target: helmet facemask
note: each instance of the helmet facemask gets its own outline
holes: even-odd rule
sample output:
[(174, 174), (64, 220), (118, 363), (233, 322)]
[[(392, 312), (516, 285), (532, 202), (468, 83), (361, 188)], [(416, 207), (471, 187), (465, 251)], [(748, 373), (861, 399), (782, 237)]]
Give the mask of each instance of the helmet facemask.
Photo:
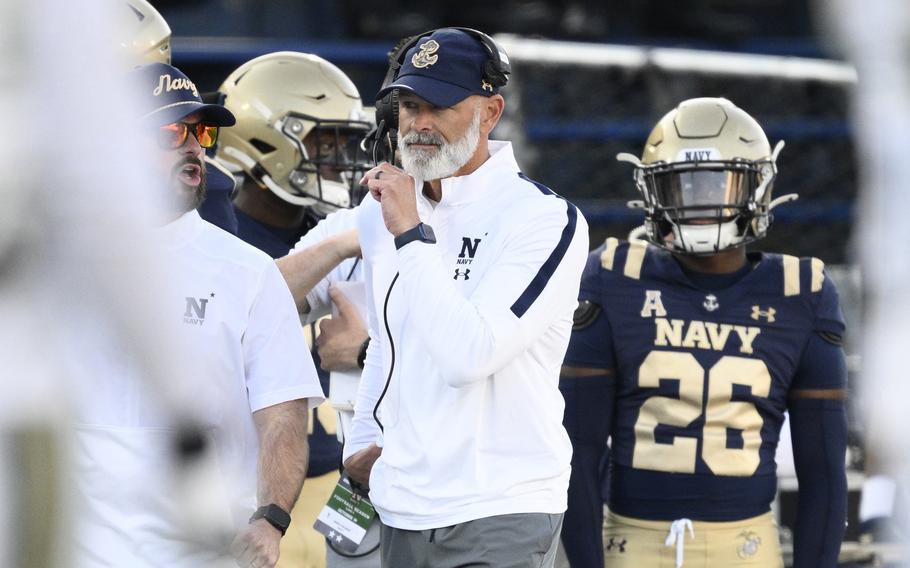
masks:
[(312, 116), (290, 112), (276, 126), (289, 141), (296, 146), (300, 159), (288, 176), (288, 187), (279, 193), (280, 197), (295, 204), (314, 207), (322, 216), (340, 208), (354, 207), (363, 198), (364, 191), (359, 182), (364, 172), (372, 166), (360, 148), (360, 142), (371, 126), (367, 121), (345, 120), (322, 120)]
[(754, 162), (743, 160), (725, 161), (679, 162), (671, 164), (661, 163), (637, 167), (635, 173), (636, 185), (645, 199), (647, 233), (650, 242), (674, 252), (698, 255), (708, 255), (747, 244), (763, 237), (767, 229), (770, 197), (776, 170), (773, 161)]

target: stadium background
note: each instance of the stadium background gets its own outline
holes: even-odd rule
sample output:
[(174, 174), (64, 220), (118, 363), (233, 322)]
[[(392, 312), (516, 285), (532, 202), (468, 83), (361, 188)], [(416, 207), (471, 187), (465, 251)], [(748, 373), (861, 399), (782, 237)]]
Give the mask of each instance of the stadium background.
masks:
[[(764, 247), (785, 253), (817, 256), (830, 264), (847, 263), (857, 179), (849, 123), (849, 71), (824, 73), (801, 69), (801, 61), (838, 60), (815, 29), (807, 0), (683, 0), (672, 3), (644, 0), (633, 3), (553, 0), (509, 0), (491, 5), (471, 0), (451, 9), (447, 3), (394, 0), (377, 5), (356, 0), (334, 2), (275, 0), (265, 3), (242, 0), (153, 0), (174, 30), (174, 62), (192, 76), (203, 90), (214, 90), (228, 73), (246, 60), (271, 51), (286, 49), (316, 53), (338, 65), (355, 81), (367, 105), (380, 86), (386, 67), (386, 53), (400, 37), (442, 25), (477, 27), (502, 39), (504, 34), (584, 43), (601, 48), (599, 65), (570, 55), (543, 63), (513, 47), (513, 83), (506, 93), (510, 110), (519, 109), (497, 132), (525, 144), (518, 158), (531, 176), (580, 204), (592, 225), (592, 244), (609, 235), (625, 235), (641, 218), (624, 204), (635, 197), (630, 167), (613, 161), (618, 151), (639, 152), (651, 125), (681, 99), (696, 96), (725, 96), (755, 116), (765, 127), (772, 143), (781, 138), (788, 143), (781, 156), (776, 195), (798, 192), (802, 199), (777, 210), (776, 226)], [(649, 57), (657, 47), (677, 55), (670, 65), (662, 66)], [(720, 69), (708, 60), (718, 52), (742, 55)], [(645, 59), (638, 64), (630, 64), (631, 51)], [(614, 53), (601, 49), (604, 44), (614, 46)], [(538, 48), (551, 53), (558, 46)]]
[[(787, 144), (780, 156), (775, 195), (798, 192), (800, 199), (776, 209), (773, 228), (760, 248), (795, 255), (819, 256), (829, 266), (840, 287), (850, 332), (847, 345), (853, 380), (858, 376), (859, 358), (854, 347), (860, 318), (859, 272), (855, 269), (851, 240), (858, 181), (853, 136), (849, 122), (850, 92), (856, 75), (818, 31), (809, 0), (640, 0), (633, 2), (582, 0), (505, 0), (494, 4), (473, 0), (455, 3), (390, 0), (380, 4), (361, 1), (273, 0), (264, 4), (250, 0), (151, 0), (173, 28), (173, 63), (185, 71), (203, 91), (214, 91), (233, 68), (256, 56), (281, 49), (316, 53), (341, 67), (357, 85), (366, 104), (370, 104), (385, 75), (388, 51), (400, 37), (446, 25), (474, 27), (496, 36), (513, 60), (512, 82), (506, 91), (507, 115), (495, 134), (516, 141), (518, 161), (529, 175), (578, 204), (590, 222), (592, 248), (609, 236), (623, 237), (641, 222), (641, 213), (626, 208), (626, 202), (637, 198), (629, 166), (613, 159), (621, 151), (639, 154), (651, 126), (680, 100), (697, 96), (724, 96), (754, 115), (765, 128), (772, 145), (782, 138)], [(861, 424), (852, 420), (851, 468), (862, 470)], [(855, 514), (860, 476), (851, 477), (851, 516)], [(793, 503), (785, 490), (780, 500), (781, 516), (792, 515)], [(855, 515), (846, 538), (856, 538)]]

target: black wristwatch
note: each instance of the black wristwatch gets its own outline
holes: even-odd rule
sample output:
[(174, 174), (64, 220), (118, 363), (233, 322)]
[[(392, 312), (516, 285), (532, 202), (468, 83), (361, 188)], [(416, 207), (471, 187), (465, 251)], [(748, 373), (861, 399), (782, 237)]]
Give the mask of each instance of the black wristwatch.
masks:
[(250, 523), (258, 519), (263, 518), (284, 535), (289, 527), (291, 520), (290, 514), (276, 504), (270, 504), (258, 508), (249, 519)]
[(421, 222), (413, 228), (402, 233), (395, 238), (394, 241), (396, 249), (400, 249), (407, 244), (416, 240), (427, 243), (436, 243), (436, 238), (432, 227)]

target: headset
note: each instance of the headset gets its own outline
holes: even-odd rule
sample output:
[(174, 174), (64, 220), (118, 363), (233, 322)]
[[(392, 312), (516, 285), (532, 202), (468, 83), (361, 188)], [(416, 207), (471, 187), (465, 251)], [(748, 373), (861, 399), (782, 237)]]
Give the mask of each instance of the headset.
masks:
[[(508, 83), (511, 67), (507, 56), (491, 37), (481, 31), (470, 28), (458, 27), (435, 28), (416, 35), (407, 37), (398, 42), (388, 54), (389, 66), (380, 90), (394, 83), (403, 64), (407, 52), (421, 39), (441, 29), (451, 29), (461, 31), (473, 37), (485, 47), (488, 57), (483, 69), (483, 79), (497, 89), (503, 87)], [(376, 125), (365, 137), (361, 145), (362, 149), (372, 156), (374, 163), (385, 161), (393, 162), (397, 144), (398, 122), (398, 90), (394, 89), (376, 101)]]

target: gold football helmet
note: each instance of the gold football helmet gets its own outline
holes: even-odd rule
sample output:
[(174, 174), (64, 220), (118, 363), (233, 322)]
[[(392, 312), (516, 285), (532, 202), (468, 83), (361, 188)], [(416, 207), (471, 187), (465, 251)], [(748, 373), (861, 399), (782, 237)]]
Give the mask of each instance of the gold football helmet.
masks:
[(617, 159), (635, 164), (635, 185), (645, 200), (631, 203), (646, 210), (645, 233), (648, 241), (676, 253), (706, 255), (741, 246), (764, 237), (771, 220), (770, 211), (778, 205), (796, 198), (794, 193), (772, 200), (772, 189), (777, 172), (776, 159), (783, 146), (782, 140), (772, 151), (763, 129), (753, 117), (724, 98), (696, 98), (683, 101), (659, 121), (648, 136), (641, 160), (630, 154), (618, 154)]
[(118, 22), (123, 35), (120, 39), (120, 45), (127, 53), (129, 59), (139, 65), (157, 62), (171, 64), (171, 51), (170, 47), (171, 29), (160, 13), (146, 0), (126, 0), (119, 4), (121, 12), (118, 16)]
[(355, 85), (340, 69), (316, 55), (293, 52), (276, 52), (253, 59), (232, 72), (218, 90), (224, 95), (223, 104), (238, 118), (235, 126), (222, 132), (216, 156), (235, 172), (242, 172), (283, 199), (293, 204), (314, 208), (318, 214), (324, 215), (336, 209), (355, 206), (363, 194), (358, 179), (369, 166), (358, 145), (371, 126)]

